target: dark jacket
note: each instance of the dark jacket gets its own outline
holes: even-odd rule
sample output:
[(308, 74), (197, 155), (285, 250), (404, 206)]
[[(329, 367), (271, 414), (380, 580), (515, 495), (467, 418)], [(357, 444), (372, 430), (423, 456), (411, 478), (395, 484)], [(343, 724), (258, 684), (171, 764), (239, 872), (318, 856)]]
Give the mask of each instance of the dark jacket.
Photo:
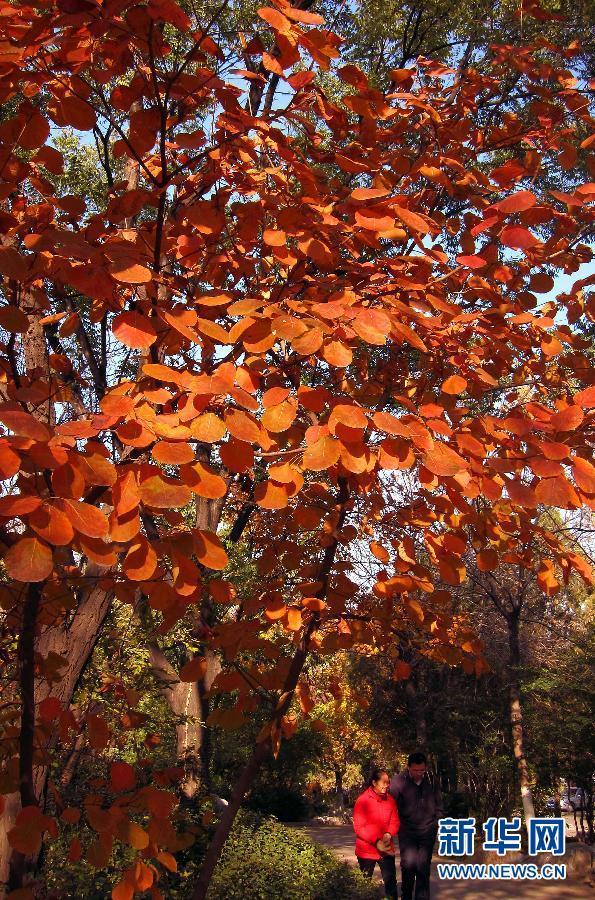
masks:
[(407, 772), (399, 775), (395, 774), (391, 780), (389, 792), (397, 804), (400, 822), (399, 838), (405, 838), (410, 837), (434, 839), (438, 826), (438, 820), (443, 817), (442, 799), (438, 787), (434, 785), (426, 772), (420, 786), (416, 784)]

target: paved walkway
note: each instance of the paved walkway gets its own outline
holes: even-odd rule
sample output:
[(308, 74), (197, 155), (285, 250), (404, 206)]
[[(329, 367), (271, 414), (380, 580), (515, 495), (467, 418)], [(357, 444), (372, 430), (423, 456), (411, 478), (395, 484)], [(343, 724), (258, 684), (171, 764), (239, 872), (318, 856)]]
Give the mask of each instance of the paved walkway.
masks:
[[(432, 900), (508, 900), (573, 900), (583, 899), (595, 900), (595, 889), (587, 884), (581, 884), (573, 881), (545, 883), (538, 883), (527, 881), (504, 882), (490, 881), (457, 881), (447, 882), (438, 880), (435, 859), (432, 866)], [(337, 857), (351, 865), (356, 865), (353, 832), (350, 825), (331, 826), (323, 825), (299, 825), (293, 826), (304, 831), (315, 841), (333, 851)]]

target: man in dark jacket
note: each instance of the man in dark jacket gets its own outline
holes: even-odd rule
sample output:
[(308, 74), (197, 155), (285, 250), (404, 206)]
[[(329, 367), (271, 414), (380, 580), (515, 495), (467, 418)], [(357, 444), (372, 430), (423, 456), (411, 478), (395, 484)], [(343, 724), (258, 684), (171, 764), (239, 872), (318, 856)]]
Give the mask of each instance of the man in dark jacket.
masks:
[(427, 772), (427, 761), (424, 753), (416, 752), (408, 757), (407, 771), (399, 775), (395, 774), (391, 780), (389, 791), (397, 803), (400, 821), (399, 839), (402, 879), (402, 900), (430, 900), (430, 871), (431, 859), (438, 828), (438, 821), (443, 816), (442, 801), (439, 789), (432, 782)]

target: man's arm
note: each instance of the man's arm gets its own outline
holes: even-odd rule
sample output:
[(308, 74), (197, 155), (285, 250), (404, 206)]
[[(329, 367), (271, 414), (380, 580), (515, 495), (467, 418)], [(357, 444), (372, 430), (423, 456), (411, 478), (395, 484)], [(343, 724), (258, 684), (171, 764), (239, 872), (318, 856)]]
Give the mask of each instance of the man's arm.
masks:
[(436, 830), (438, 827), (438, 823), (440, 819), (444, 817), (444, 811), (442, 795), (439, 787), (436, 783), (434, 786), (435, 810), (435, 817), (436, 819), (435, 824)]

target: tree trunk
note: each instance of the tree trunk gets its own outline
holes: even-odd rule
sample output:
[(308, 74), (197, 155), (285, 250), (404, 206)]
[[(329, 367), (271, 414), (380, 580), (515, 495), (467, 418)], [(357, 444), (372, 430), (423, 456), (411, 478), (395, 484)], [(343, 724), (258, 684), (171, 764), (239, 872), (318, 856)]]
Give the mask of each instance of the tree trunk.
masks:
[(204, 655), (207, 662), (207, 671), (204, 679), (198, 685), (198, 690), (200, 705), (200, 717), (201, 739), (200, 744), (201, 774), (202, 782), (208, 791), (212, 790), (211, 770), (212, 742), (211, 728), (205, 724), (211, 710), (211, 704), (209, 696), (209, 692), (215, 679), (221, 670), (221, 662), (219, 656), (209, 648), (205, 648)]
[[(36, 705), (50, 695), (59, 699), (65, 709), (70, 705), (82, 674), (91, 656), (111, 604), (111, 595), (98, 587), (88, 587), (81, 596), (79, 604), (70, 624), (48, 627), (35, 641), (34, 653), (45, 658), (50, 653), (57, 654), (66, 662), (62, 670), (62, 678), (50, 687), (44, 678), (34, 678), (34, 696)], [(22, 807), (22, 801), (19, 791), (7, 795), (5, 808), (0, 821), (0, 885), (8, 883), (11, 867), (14, 879), (21, 872), (20, 879), (35, 867), (37, 860), (33, 858), (29, 859), (24, 869), (8, 841), (8, 836)], [(33, 797), (43, 806), (49, 770), (46, 765), (33, 765)], [(88, 574), (92, 576), (96, 567), (88, 566)], [(51, 742), (43, 749), (50, 750)]]
[(200, 783), (200, 754), (202, 734), (201, 705), (197, 682), (181, 682), (178, 674), (156, 643), (150, 643), (149, 650), (153, 670), (163, 696), (176, 719), (177, 762), (185, 771), (180, 787), (183, 796), (187, 799), (191, 799), (197, 791)]
[(416, 750), (426, 751), (427, 747), (427, 724), (423, 700), (423, 693), (420, 695), (419, 684), (421, 676), (418, 669), (412, 673), (412, 677), (408, 680), (405, 687), (405, 691), (408, 710), (415, 727), (415, 732)]
[(550, 751), (550, 777), (554, 794), (554, 816), (559, 818), (562, 815), (561, 810), (560, 778), (559, 761), (557, 753)]
[(509, 708), (513, 751), (515, 759), (525, 823), (535, 816), (534, 806), (529, 777), (528, 766), (524, 749), (523, 720), (521, 699), (520, 668), (519, 613), (515, 612), (507, 616), (507, 621), (509, 636), (509, 664), (508, 668), (509, 682)]

